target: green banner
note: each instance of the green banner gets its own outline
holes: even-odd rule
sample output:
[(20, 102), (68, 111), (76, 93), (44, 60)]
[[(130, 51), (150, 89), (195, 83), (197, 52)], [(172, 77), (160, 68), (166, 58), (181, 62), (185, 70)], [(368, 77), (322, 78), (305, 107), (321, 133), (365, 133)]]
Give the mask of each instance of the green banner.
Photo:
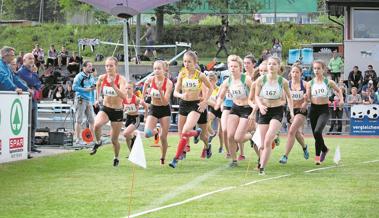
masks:
[[(253, 12), (260, 13), (280, 13), (312, 13), (317, 12), (317, 0), (228, 0), (228, 4), (223, 0), (194, 0), (192, 4), (184, 5), (180, 3), (181, 2), (172, 4), (177, 7), (182, 14), (252, 14)], [(155, 13), (151, 10), (143, 13)]]

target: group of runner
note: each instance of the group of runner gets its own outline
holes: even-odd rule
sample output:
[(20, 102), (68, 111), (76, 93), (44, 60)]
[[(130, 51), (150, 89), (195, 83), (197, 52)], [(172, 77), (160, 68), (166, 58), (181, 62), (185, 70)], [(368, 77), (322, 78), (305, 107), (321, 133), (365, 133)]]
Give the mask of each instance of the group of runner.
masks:
[[(333, 90), (340, 96), (340, 106), (343, 106), (343, 97), (341, 92), (334, 81), (325, 78), (326, 66), (322, 61), (316, 61), (312, 64), (315, 76), (310, 82), (306, 82), (301, 79), (303, 69), (298, 65), (292, 66), (289, 75), (289, 81), (282, 76), (283, 70), (279, 59), (275, 57), (270, 57), (255, 68), (256, 63), (254, 57), (249, 55), (243, 59), (236, 55), (230, 55), (227, 60), (228, 69), (230, 73), (229, 77), (224, 79), (221, 85), (217, 86), (218, 77), (215, 73), (211, 72), (207, 75), (201, 72), (198, 63), (198, 58), (195, 52), (187, 51), (183, 57), (183, 67), (180, 71), (175, 86), (168, 77), (169, 67), (167, 62), (159, 60), (155, 61), (153, 67), (154, 74), (145, 81), (142, 92), (144, 96), (140, 98), (134, 94), (134, 84), (128, 81), (117, 72), (117, 59), (110, 57), (106, 59), (105, 64), (106, 74), (100, 76), (97, 83), (97, 99), (102, 99), (102, 108), (95, 118), (94, 128), (96, 141), (90, 153), (92, 156), (102, 144), (101, 138), (101, 127), (111, 120), (111, 138), (114, 150), (113, 166), (118, 166), (120, 146), (118, 138), (122, 128), (124, 116), (126, 114), (125, 128), (123, 132), (130, 151), (136, 137), (136, 131), (140, 123), (138, 111), (140, 105), (149, 104), (144, 133), (146, 138), (153, 137), (161, 142), (161, 152), (160, 163), (164, 166), (166, 157), (168, 145), (167, 137), (171, 121), (171, 109), (170, 104), (171, 94), (179, 99), (178, 130), (179, 139), (175, 155), (169, 164), (171, 168), (176, 168), (180, 160), (186, 159), (186, 155), (190, 150), (190, 138), (194, 137), (195, 143), (203, 141), (203, 149), (200, 158), (210, 158), (212, 155), (211, 142), (218, 132), (220, 146), (218, 150), (221, 154), (225, 148), (226, 157), (231, 159), (230, 167), (238, 167), (238, 161), (245, 160), (244, 149), (244, 143), (249, 141), (257, 155), (259, 175), (264, 175), (272, 151), (278, 142), (278, 136), (285, 110), (290, 124), (285, 152), (278, 162), (286, 164), (296, 139), (302, 147), (305, 160), (309, 158), (309, 148), (305, 143), (302, 130), (308, 113), (309, 103), (311, 103), (309, 114), (312, 129), (315, 140), (315, 163), (319, 165), (324, 161), (328, 151), (323, 139), (322, 132), (329, 118), (328, 101), (328, 94)], [(216, 131), (212, 126), (216, 117), (218, 124)], [(258, 134), (258, 142), (252, 140), (254, 134)], [(146, 95), (151, 98), (147, 102)]]

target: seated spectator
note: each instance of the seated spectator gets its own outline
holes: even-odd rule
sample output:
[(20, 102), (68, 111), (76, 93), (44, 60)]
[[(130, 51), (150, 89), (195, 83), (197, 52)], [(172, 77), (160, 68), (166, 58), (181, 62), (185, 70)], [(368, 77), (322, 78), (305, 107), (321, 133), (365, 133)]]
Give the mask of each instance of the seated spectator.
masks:
[(72, 86), (71, 82), (67, 82), (66, 86), (66, 90), (65, 95), (67, 102), (71, 102), (69, 101), (73, 102), (75, 97), (75, 90), (74, 92)]
[(373, 104), (374, 102), (375, 97), (375, 93), (373, 89), (368, 89), (367, 95), (363, 96), (362, 95), (363, 104), (367, 105), (369, 104)]
[(69, 53), (65, 46), (62, 46), (62, 48), (59, 54), (59, 61), (60, 59), (59, 64), (61, 66), (66, 66), (68, 61)]
[(57, 51), (54, 46), (55, 45), (51, 45), (48, 53), (47, 66), (48, 68), (50, 65), (54, 67), (58, 66), (58, 55)]
[(363, 97), (367, 96), (368, 90), (372, 89), (373, 93), (375, 91), (374, 84), (372, 80), (371, 80), (365, 85), (363, 85), (361, 95), (362, 93), (362, 97)]
[(45, 63), (44, 58), (44, 50), (41, 48), (40, 48), (39, 44), (36, 44), (34, 49), (32, 51), (33, 56), (34, 54), (35, 60), (35, 65), (36, 65), (39, 70), (41, 66)]
[(59, 86), (58, 84), (53, 94), (53, 100), (59, 101), (63, 101), (63, 100), (65, 97), (65, 91), (62, 85), (59, 84)]
[(368, 70), (365, 71), (364, 76), (363, 85), (369, 84), (368, 83), (371, 79), (373, 82), (373, 84), (375, 88), (376, 89), (378, 81), (377, 75), (372, 65), (368, 65)]
[(350, 72), (348, 78), (349, 84), (349, 88), (355, 87), (359, 90), (361, 87), (363, 78), (362, 73), (358, 68), (358, 66), (354, 66), (353, 71)]
[(376, 93), (375, 91), (374, 100), (374, 104), (379, 104), (379, 89), (377, 89)]
[(362, 99), (360, 94), (358, 94), (358, 89), (355, 87), (354, 86), (351, 90), (351, 94), (349, 95), (348, 95), (347, 99), (347, 103), (350, 104), (360, 104), (362, 103)]
[(71, 57), (69, 59), (67, 70), (69, 71), (70, 75), (70, 76), (74, 77), (76, 74), (80, 72), (80, 70), (81, 58), (75, 54), (77, 53), (75, 52), (73, 52)]

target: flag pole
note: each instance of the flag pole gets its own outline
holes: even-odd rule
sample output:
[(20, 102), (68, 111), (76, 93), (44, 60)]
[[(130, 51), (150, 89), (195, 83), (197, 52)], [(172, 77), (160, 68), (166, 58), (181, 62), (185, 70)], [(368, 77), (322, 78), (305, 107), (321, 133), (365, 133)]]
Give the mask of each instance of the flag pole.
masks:
[(135, 164), (132, 164), (132, 181), (130, 190), (129, 201), (128, 214), (128, 218), (130, 217), (131, 212), (132, 196), (134, 187), (135, 175)]

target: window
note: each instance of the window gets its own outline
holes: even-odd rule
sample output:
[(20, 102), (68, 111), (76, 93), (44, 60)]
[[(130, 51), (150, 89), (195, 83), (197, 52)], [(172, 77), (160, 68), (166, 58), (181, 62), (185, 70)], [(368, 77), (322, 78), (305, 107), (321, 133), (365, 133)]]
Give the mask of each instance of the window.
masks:
[(357, 39), (379, 39), (379, 8), (375, 9), (354, 9), (352, 13), (353, 13), (352, 20), (352, 25), (353, 37)]

